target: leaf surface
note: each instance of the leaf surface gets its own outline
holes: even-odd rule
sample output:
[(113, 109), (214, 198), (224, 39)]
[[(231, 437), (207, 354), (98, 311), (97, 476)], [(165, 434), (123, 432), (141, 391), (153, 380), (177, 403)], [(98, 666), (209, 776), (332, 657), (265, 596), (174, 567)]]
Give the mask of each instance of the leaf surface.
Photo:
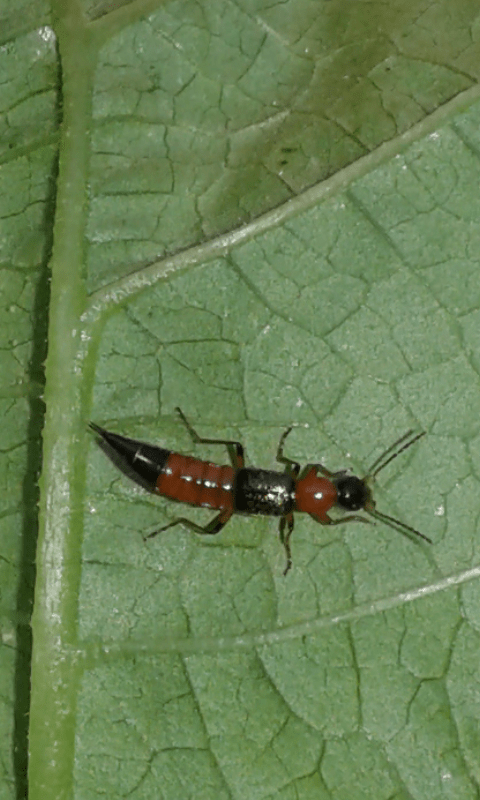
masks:
[[(4, 351), (2, 610), (2, 794), (24, 797), (29, 734), (29, 798), (279, 798), (324, 799), (477, 797), (479, 771), (478, 456), (480, 398), (478, 372), (479, 135), (477, 9), (467, 2), (456, 5), (454, 19), (446, 3), (353, 4), (347, 16), (342, 2), (281, 4), (53, 3), (52, 16), (39, 4), (3, 11), (1, 201)], [(273, 468), (279, 437), (293, 423), (285, 450), (295, 459), (364, 474), (380, 453), (411, 426), (429, 435), (379, 475), (375, 492), (379, 509), (413, 525), (435, 541), (425, 547), (381, 525), (323, 528), (298, 513), (292, 543), (294, 566), (287, 579), (274, 519), (235, 517), (219, 537), (198, 537), (178, 526), (144, 545), (141, 535), (174, 519), (178, 507), (144, 493), (113, 468), (85, 430), (89, 418), (118, 432), (223, 463), (222, 449), (194, 445), (173, 411), (178, 404), (202, 436), (241, 439), (250, 464)], [(30, 613), (34, 599), (30, 713)], [(40, 513), (35, 575), (33, 567), (38, 496)], [(36, 490), (44, 412), (42, 478)], [(206, 511), (191, 509), (191, 518), (205, 522)]]

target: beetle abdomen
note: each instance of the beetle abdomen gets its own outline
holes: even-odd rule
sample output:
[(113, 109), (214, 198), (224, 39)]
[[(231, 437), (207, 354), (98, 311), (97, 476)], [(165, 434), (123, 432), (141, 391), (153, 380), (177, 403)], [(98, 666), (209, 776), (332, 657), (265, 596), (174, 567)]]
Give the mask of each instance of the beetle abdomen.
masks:
[(233, 508), (232, 494), (234, 478), (234, 469), (230, 466), (223, 466), (200, 460), (192, 457), (171, 453), (161, 473), (158, 477), (155, 491), (159, 494), (189, 505), (208, 508), (219, 509)]

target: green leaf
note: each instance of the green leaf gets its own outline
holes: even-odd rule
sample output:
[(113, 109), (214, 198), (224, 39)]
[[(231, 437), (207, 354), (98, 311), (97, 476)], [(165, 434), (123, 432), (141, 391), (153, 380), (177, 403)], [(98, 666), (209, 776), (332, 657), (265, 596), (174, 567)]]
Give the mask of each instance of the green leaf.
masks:
[[(455, 5), (388, 4), (291, 3), (85, 3), (61, 0), (49, 11), (39, 2), (2, 10), (0, 220), (4, 299), (2, 602), (2, 797), (25, 797), (28, 779), (29, 800), (95, 797), (320, 800), (475, 798), (480, 773), (477, 497), (479, 471), (479, 168), (478, 11), (467, 1)], [(290, 457), (364, 475), (378, 455), (411, 426), (429, 435), (380, 473), (374, 495), (380, 508), (434, 539), (431, 548), (382, 525), (325, 528), (298, 513), (292, 541), (293, 567), (286, 579), (275, 519), (235, 517), (218, 537), (199, 537), (179, 526), (144, 544), (142, 535), (174, 519), (177, 506), (146, 494), (114, 469), (86, 431), (90, 418), (116, 431), (210, 460), (227, 459), (221, 448), (194, 445), (174, 410), (179, 404), (201, 435), (242, 440), (249, 463), (274, 469), (278, 440), (294, 424), (285, 447)], [(204, 509), (186, 509), (197, 522), (209, 519)]]

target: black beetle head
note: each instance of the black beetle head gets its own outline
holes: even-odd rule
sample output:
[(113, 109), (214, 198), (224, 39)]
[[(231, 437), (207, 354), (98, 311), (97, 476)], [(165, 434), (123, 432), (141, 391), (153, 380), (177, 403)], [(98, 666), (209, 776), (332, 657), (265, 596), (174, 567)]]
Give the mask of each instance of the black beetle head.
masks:
[(334, 481), (337, 491), (337, 504), (343, 509), (349, 511), (357, 511), (371, 504), (371, 493), (365, 481), (355, 476), (347, 475), (343, 474)]

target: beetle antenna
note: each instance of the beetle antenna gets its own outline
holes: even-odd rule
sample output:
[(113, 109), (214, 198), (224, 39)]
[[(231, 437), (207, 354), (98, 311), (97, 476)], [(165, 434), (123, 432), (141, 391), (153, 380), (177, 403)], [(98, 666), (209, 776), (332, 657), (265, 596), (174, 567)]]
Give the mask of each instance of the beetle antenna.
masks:
[[(378, 473), (403, 452), (425, 435), (424, 431), (417, 434), (411, 429), (397, 440), (378, 457), (371, 466), (364, 480), (374, 480)], [(371, 508), (365, 507), (365, 511), (371, 516), (381, 521), (390, 527), (397, 530), (405, 535), (412, 534), (433, 545), (433, 543), (431, 539), (416, 529), (404, 523), (397, 519), (376, 510), (373, 501), (371, 501)]]
[(413, 430), (409, 430), (381, 454), (371, 466), (366, 476), (366, 479), (374, 479), (378, 473), (382, 470), (399, 455), (414, 444), (417, 441), (425, 435), (424, 431), (414, 435), (412, 439)]
[(371, 516), (383, 522), (391, 528), (396, 529), (405, 534), (408, 532), (421, 538), (430, 544), (434, 544), (431, 539), (413, 527), (406, 524), (395, 518), (375, 510), (371, 510), (365, 509)]

